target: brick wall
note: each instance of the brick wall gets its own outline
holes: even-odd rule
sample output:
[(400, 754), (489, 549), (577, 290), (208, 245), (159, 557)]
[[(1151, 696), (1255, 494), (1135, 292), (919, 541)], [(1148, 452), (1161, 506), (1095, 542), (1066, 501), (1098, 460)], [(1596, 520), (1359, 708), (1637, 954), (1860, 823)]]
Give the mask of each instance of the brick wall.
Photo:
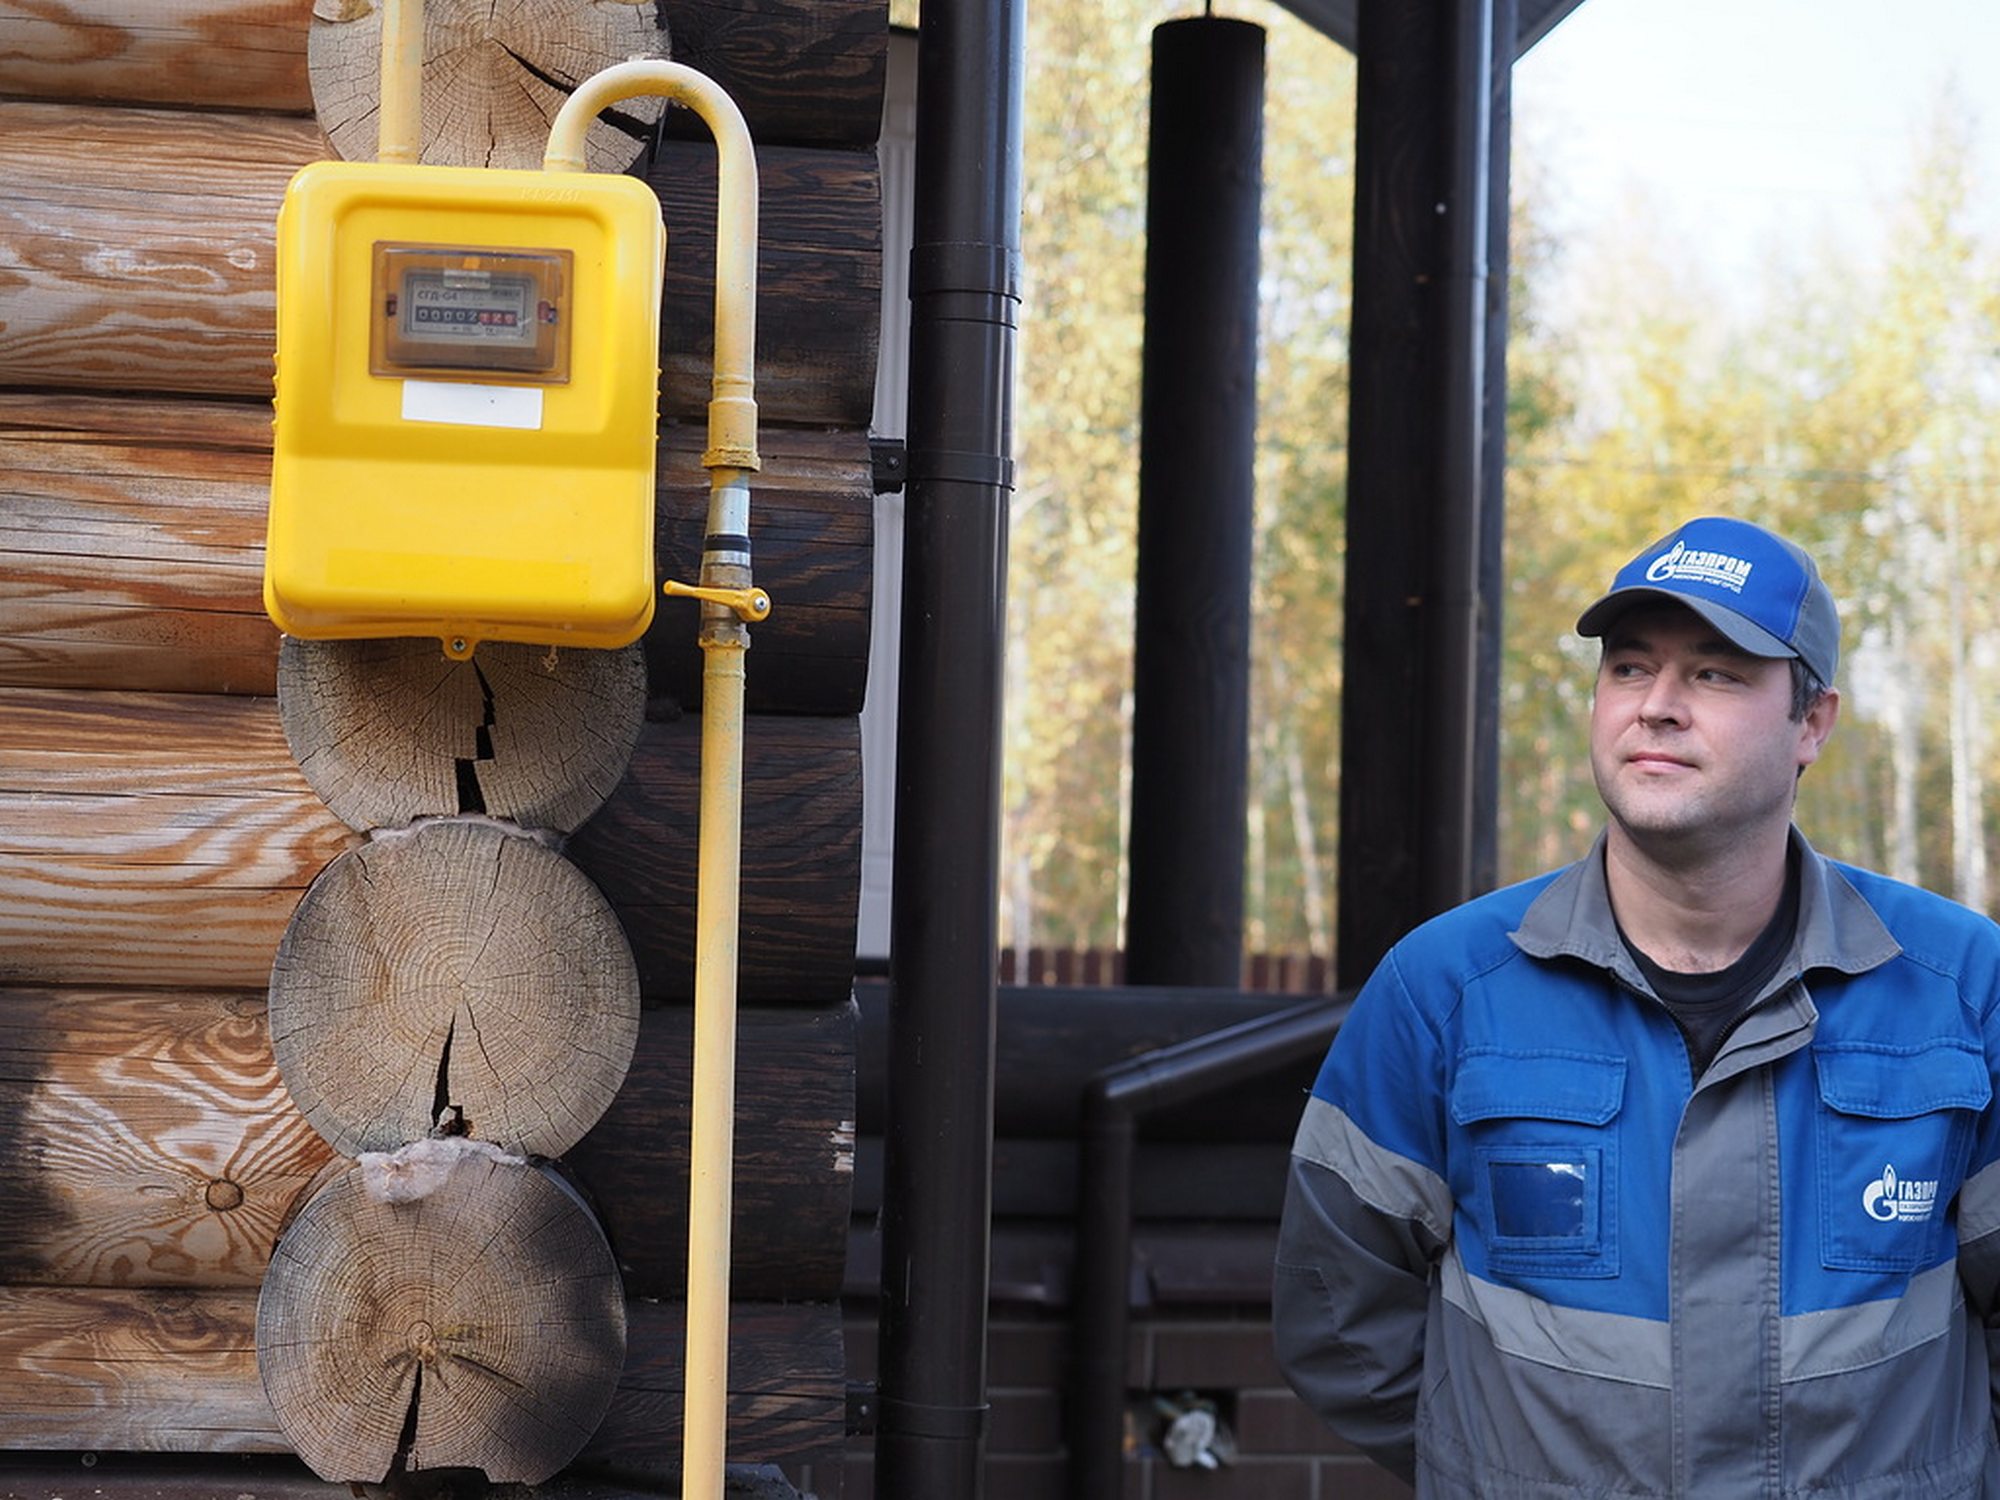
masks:
[[(1236, 1463), (1216, 1470), (1173, 1468), (1154, 1444), (1159, 1426), (1142, 1399), (1134, 1402), (1138, 1416), (1122, 1500), (1409, 1500), (1411, 1490), (1335, 1439), (1286, 1387), (1271, 1355), (1268, 1322), (1243, 1317), (1135, 1320), (1129, 1376), (1133, 1391), (1168, 1396), (1191, 1390), (1213, 1401), (1238, 1440)], [(1060, 1388), (1067, 1327), (1061, 1320), (996, 1315), (989, 1332), (988, 1384), (991, 1409), (986, 1468), (986, 1500), (1062, 1500), (1065, 1478)], [(874, 1500), (872, 1439), (851, 1438), (843, 1476), (845, 1500)], [(851, 1316), (847, 1326), (849, 1377), (874, 1380), (876, 1325), (865, 1316)]]

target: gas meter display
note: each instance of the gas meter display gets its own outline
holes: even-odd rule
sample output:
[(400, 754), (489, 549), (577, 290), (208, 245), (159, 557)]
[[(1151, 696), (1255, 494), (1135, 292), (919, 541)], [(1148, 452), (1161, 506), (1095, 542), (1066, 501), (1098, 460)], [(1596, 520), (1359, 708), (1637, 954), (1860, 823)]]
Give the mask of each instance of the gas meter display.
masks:
[(439, 246), (377, 243), (373, 254), (374, 331), (369, 370), (377, 376), (480, 373), (520, 375), (556, 385), (569, 380), (569, 251), (498, 251)]

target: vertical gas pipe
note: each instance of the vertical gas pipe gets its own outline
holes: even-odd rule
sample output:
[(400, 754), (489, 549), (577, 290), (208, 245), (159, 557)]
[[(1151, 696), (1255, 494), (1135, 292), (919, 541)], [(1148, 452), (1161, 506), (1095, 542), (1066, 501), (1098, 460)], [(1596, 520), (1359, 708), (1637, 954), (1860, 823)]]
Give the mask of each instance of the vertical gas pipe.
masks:
[(423, 0), (385, 0), (382, 19), (377, 157), (379, 162), (415, 164), (421, 161), (422, 135), (421, 104), (421, 75), (424, 53)]
[(970, 1500), (981, 1492), (986, 1413), (985, 1378), (996, 991), (1000, 733), (1008, 504), (1012, 488), (1012, 375), (1019, 288), (1021, 109), (1025, 0), (961, 0), (926, 7), (919, 35), (904, 585), (892, 911), (888, 1118), (885, 1136), (877, 1492), (885, 1500)]
[(665, 584), (666, 593), (701, 600), (700, 642), (704, 655), (687, 1307), (682, 1493), (686, 1500), (719, 1500), (724, 1488), (728, 1317), (744, 670), (749, 622), (769, 614), (769, 597), (750, 584), (749, 475), (758, 468), (753, 380), (758, 182), (750, 136), (735, 103), (706, 76), (678, 64), (637, 60), (606, 69), (585, 82), (562, 108), (552, 126), (545, 170), (583, 170), (583, 135), (598, 112), (614, 101), (638, 94), (660, 94), (694, 108), (717, 139), (719, 171), (715, 303), (715, 357), (705, 466), (710, 470), (710, 499), (700, 585)]

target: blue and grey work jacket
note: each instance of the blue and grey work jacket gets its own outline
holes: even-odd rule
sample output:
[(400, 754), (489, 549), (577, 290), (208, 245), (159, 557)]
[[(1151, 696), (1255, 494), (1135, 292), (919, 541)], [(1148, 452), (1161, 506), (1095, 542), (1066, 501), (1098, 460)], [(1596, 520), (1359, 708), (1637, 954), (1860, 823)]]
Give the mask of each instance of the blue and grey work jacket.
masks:
[(1993, 1369), (2000, 1361), (2000, 1110), (2000, 927), (1936, 895), (1821, 859), (1794, 833), (1803, 864), (1799, 927), (1792, 955), (1698, 1079), (1677, 1026), (1624, 951), (1611, 918), (1600, 847), (1575, 867), (1477, 900), (1421, 927), (1392, 950), (1365, 987), (1321, 1070), (1296, 1138), (1275, 1279), (1274, 1326), (1280, 1359), (1299, 1394), (1346, 1438), (1437, 1500), (1671, 1496), (1693, 1499), (2000, 1500)]

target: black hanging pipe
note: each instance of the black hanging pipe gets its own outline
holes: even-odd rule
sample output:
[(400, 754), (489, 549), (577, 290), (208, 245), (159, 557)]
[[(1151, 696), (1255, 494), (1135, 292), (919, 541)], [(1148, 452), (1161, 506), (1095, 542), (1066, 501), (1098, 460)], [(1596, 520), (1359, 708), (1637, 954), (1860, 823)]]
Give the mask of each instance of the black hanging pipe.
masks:
[(1019, 294), (1023, 0), (958, 0), (928, 7), (919, 28), (906, 505), (891, 934), (889, 1071), (885, 1137), (876, 1491), (881, 1500), (975, 1500), (982, 1492), (997, 963), (997, 883), (1007, 510), (1012, 484), (1012, 379)]
[(1233, 988), (1241, 983), (1247, 798), (1260, 215), (1265, 32), (1248, 21), (1194, 17), (1163, 23), (1153, 30), (1135, 611), (1126, 980), (1130, 984)]
[(1324, 1053), (1351, 1005), (1351, 996), (1306, 1003), (1147, 1053), (1099, 1072), (1085, 1088), (1082, 1105), (1069, 1378), (1065, 1425), (1068, 1450), (1068, 1500), (1096, 1500), (1123, 1495), (1123, 1429), (1126, 1382), (1135, 1148), (1140, 1122), (1151, 1115)]
[(1358, 986), (1394, 940), (1422, 919), (1471, 895), (1482, 825), (1495, 815), (1476, 769), (1482, 633), (1495, 627), (1496, 604), (1481, 595), (1497, 576), (1497, 528), (1484, 520), (1487, 402), (1487, 234), (1489, 225), (1493, 0), (1361, 0), (1358, 21), (1354, 282), (1350, 383), (1337, 983)]

